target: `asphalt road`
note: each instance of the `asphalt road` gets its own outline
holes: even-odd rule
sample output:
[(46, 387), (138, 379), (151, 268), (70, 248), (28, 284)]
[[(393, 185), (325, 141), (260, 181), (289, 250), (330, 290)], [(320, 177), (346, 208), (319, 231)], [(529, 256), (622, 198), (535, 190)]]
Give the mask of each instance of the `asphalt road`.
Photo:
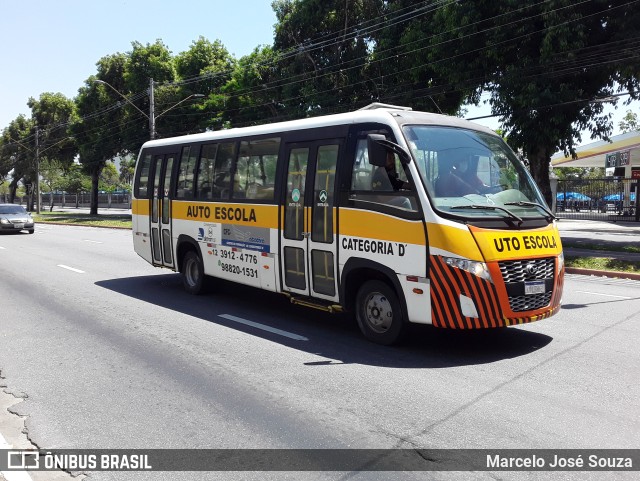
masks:
[[(565, 283), (564, 309), (555, 317), (522, 327), (490, 332), (462, 333), (417, 326), (407, 346), (387, 348), (367, 343), (347, 316), (335, 316), (290, 305), (284, 297), (228, 283), (214, 283), (211, 294), (194, 298), (183, 292), (179, 275), (150, 267), (132, 251), (131, 231), (42, 225), (34, 235), (0, 236), (0, 372), (7, 392), (26, 399), (10, 408), (25, 417), (29, 438), (42, 449), (63, 448), (457, 448), (637, 448), (640, 444), (640, 351), (640, 282), (569, 275)], [(96, 472), (90, 480), (215, 479), (430, 479), (423, 473), (263, 473), (132, 473)], [(483, 473), (473, 473), (473, 479), (557, 479), (559, 473)], [(632, 479), (631, 473), (563, 473), (563, 479)], [(437, 479), (469, 479), (469, 473), (441, 473)]]

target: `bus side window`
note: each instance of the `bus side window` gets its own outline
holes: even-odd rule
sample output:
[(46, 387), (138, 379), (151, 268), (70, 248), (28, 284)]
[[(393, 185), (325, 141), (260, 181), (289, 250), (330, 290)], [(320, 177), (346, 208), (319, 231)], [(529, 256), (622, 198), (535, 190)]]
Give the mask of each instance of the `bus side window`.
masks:
[(215, 200), (222, 200), (229, 199), (230, 195), (231, 177), (231, 168), (235, 154), (235, 142), (228, 142), (226, 143), (219, 144), (215, 161), (212, 183), (212, 198)]
[(280, 138), (266, 138), (268, 139), (245, 140), (240, 143), (240, 149), (234, 172), (233, 198), (244, 199), (273, 200), (274, 194), (275, 175), (280, 144)]
[(151, 154), (146, 154), (142, 160), (139, 168), (138, 175), (135, 185), (134, 192), (135, 196), (140, 199), (144, 198), (148, 198), (149, 176), (152, 158)]
[(176, 187), (176, 194), (175, 198), (180, 199), (186, 199), (190, 200), (194, 198), (194, 182), (196, 165), (198, 157), (198, 147), (190, 146), (185, 146), (182, 150), (180, 161), (178, 168), (178, 181)]
[(373, 165), (369, 163), (366, 138), (360, 138), (357, 143), (352, 175), (352, 183), (351, 190), (357, 193), (357, 197), (362, 200), (398, 207), (413, 211), (417, 210), (417, 202), (414, 194), (411, 190), (403, 167), (397, 155), (389, 151), (388, 156), (388, 163), (386, 167)]
[(357, 145), (352, 177), (352, 190), (370, 190), (371, 186), (371, 165), (368, 159), (367, 143), (366, 139), (359, 139)]
[(207, 144), (202, 147), (202, 153), (198, 170), (197, 183), (196, 198), (199, 200), (210, 200), (212, 197), (212, 193), (214, 173), (214, 165), (218, 147), (218, 144)]

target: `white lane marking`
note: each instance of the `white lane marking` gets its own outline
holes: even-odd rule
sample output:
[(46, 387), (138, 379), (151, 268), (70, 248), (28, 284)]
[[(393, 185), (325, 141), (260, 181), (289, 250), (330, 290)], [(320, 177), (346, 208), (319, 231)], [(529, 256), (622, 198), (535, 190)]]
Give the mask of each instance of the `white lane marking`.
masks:
[(0, 246), (0, 249), (5, 249), (5, 247)]
[(57, 265), (58, 267), (72, 271), (78, 273), (84, 273), (86, 272), (75, 268), (60, 264), (61, 265)]
[(83, 240), (86, 242), (87, 242), (99, 244), (103, 244), (103, 242), (102, 241), (98, 241), (86, 239)]
[[(32, 479), (28, 473), (24, 471), (4, 471), (0, 472), (6, 481), (32, 481)], [(4, 450), (7, 449), (12, 449), (12, 446), (8, 444), (0, 432), (0, 449)]]
[(235, 316), (228, 314), (222, 314), (217, 317), (219, 317), (249, 326), (273, 333), (295, 340), (308, 341), (309, 339), (303, 336), (293, 333), (275, 328), (262, 324)]
[(596, 292), (582, 291), (573, 291), (575, 292), (602, 296), (606, 297), (610, 297), (624, 299), (633, 299), (632, 297), (613, 295), (605, 294)]

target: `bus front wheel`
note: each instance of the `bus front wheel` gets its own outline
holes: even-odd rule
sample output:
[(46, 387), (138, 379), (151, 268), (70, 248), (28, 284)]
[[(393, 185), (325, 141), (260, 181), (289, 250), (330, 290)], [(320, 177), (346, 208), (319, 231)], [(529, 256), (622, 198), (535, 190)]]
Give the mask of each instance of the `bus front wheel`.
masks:
[(204, 276), (204, 269), (202, 261), (199, 255), (190, 249), (185, 255), (183, 260), (181, 273), (182, 275), (184, 288), (189, 294), (197, 295), (203, 292), (205, 274)]
[(391, 345), (401, 340), (406, 329), (406, 323), (404, 319), (399, 299), (394, 290), (387, 284), (378, 280), (371, 280), (364, 283), (358, 291), (356, 299), (356, 319), (361, 331), (367, 339), (378, 344)]

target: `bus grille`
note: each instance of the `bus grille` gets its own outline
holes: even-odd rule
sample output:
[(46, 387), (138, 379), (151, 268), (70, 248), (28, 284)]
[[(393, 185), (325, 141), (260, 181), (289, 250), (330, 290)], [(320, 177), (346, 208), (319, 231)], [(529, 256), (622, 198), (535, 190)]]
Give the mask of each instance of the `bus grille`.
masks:
[(546, 292), (548, 293), (525, 296), (509, 297), (510, 307), (513, 312), (519, 312), (533, 310), (548, 306), (551, 300), (552, 292)]
[[(499, 262), (500, 270), (505, 284), (522, 283), (520, 282), (531, 281), (553, 279), (555, 270), (555, 258), (541, 258), (539, 259), (528, 259), (524, 260)], [(552, 291), (539, 294), (522, 296), (509, 296), (510, 309), (514, 312), (519, 312), (539, 309), (549, 305), (552, 297)]]
[(505, 283), (508, 284), (516, 282), (521, 282), (533, 280), (542, 280), (552, 278), (554, 274), (555, 262), (554, 258), (543, 258), (539, 259), (532, 259), (500, 262), (499, 266)]

